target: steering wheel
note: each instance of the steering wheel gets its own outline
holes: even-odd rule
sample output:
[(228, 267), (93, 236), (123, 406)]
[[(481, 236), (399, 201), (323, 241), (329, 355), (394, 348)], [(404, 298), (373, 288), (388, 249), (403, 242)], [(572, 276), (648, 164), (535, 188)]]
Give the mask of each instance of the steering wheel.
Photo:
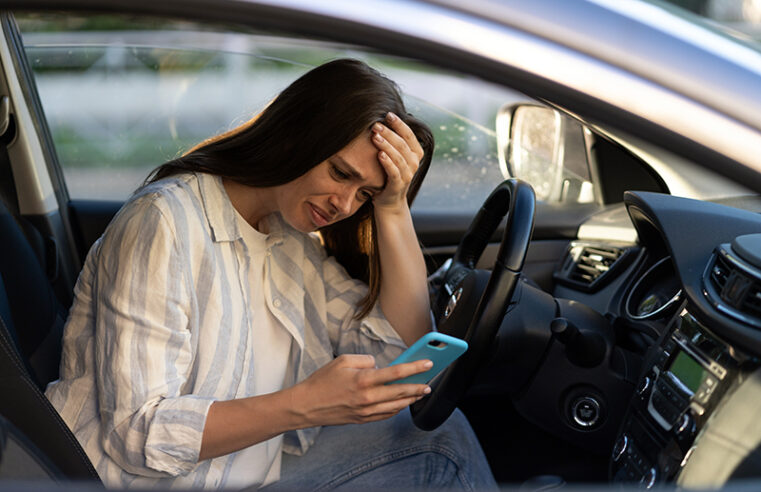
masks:
[[(424, 430), (433, 430), (444, 422), (452, 413), (491, 351), (495, 338), (512, 298), (522, 270), (534, 223), (535, 199), (534, 191), (529, 184), (517, 179), (508, 179), (497, 186), (484, 203), (461, 241), (441, 284), (433, 309), (439, 331), (465, 340), (470, 348), (431, 382), (432, 393), (410, 406), (415, 425)], [(507, 213), (507, 221), (502, 240), (491, 274), (475, 267), (490, 238)]]

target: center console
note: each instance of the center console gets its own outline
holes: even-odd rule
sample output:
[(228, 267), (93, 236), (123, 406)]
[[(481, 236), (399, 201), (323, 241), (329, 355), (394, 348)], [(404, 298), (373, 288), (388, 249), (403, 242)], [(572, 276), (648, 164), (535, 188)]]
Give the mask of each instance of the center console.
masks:
[(680, 314), (674, 316), (660, 342), (649, 350), (645, 366), (649, 368), (641, 377), (613, 450), (610, 474), (614, 481), (639, 483), (647, 488), (664, 481), (672, 480), (689, 458), (697, 436), (737, 376), (740, 363), (744, 357), (731, 346), (716, 337), (687, 310), (683, 309)]

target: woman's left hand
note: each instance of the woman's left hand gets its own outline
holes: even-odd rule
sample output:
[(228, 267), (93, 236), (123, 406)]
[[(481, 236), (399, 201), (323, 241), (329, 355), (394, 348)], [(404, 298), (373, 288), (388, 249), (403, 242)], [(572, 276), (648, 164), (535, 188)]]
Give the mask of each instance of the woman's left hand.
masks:
[(379, 123), (375, 123), (372, 128), (373, 135), (371, 140), (378, 150), (378, 160), (386, 173), (387, 179), (384, 190), (373, 197), (373, 202), (376, 212), (390, 211), (397, 212), (406, 209), (407, 205), (406, 194), (412, 179), (424, 154), (423, 150), (415, 135), (407, 124), (400, 118), (391, 112), (386, 115), (386, 125)]

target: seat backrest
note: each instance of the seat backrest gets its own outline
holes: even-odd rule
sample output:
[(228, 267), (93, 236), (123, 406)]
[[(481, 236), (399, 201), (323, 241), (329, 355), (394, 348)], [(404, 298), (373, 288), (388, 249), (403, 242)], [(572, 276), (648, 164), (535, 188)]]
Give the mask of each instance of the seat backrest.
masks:
[[(0, 270), (6, 290), (8, 316), (4, 318), (12, 339), (16, 344), (23, 363), (38, 386), (41, 390), (51, 381), (57, 379), (60, 362), (62, 332), (65, 319), (65, 310), (58, 301), (36, 254), (21, 227), (22, 218), (13, 216), (4, 203), (0, 203)], [(40, 234), (31, 226), (26, 228), (28, 234)]]
[(42, 392), (47, 383), (57, 378), (60, 361), (62, 328), (64, 323), (63, 309), (58, 301), (39, 261), (19, 224), (20, 219), (12, 215), (0, 200), (0, 396), (0, 414), (29, 439), (66, 478), (81, 480), (99, 480), (97, 473), (75, 437)]
[(63, 477), (61, 473), (39, 449), (22, 433), (12, 424), (0, 414), (0, 481), (12, 480), (21, 481), (29, 480), (40, 481), (57, 480)]
[(60, 416), (34, 382), (30, 378), (16, 350), (14, 343), (8, 335), (8, 329), (0, 317), (0, 394), (4, 396), (0, 401), (0, 414), (17, 428), (61, 473), (63, 477), (76, 480), (99, 480), (97, 473), (89, 459), (75, 437)]

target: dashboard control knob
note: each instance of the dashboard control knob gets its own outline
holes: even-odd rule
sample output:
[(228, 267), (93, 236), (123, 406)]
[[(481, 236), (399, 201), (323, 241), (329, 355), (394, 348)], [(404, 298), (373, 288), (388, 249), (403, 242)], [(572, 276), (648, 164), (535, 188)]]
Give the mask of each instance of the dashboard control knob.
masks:
[(650, 389), (652, 384), (652, 381), (649, 376), (645, 376), (639, 383), (636, 390), (637, 394), (644, 397)]
[(682, 416), (675, 427), (675, 431), (677, 435), (688, 435), (694, 433), (695, 429), (695, 422), (689, 410), (682, 415)]
[(612, 458), (615, 462), (619, 461), (626, 451), (629, 445), (629, 439), (626, 434), (622, 434), (616, 441), (613, 448)]
[(575, 423), (580, 426), (586, 428), (592, 427), (599, 421), (601, 413), (601, 408), (599, 403), (593, 396), (581, 396), (573, 401), (571, 408), (571, 415)]
[(652, 466), (643, 476), (640, 482), (644, 487), (646, 489), (651, 489), (654, 485), (656, 481), (657, 477), (657, 470)]

